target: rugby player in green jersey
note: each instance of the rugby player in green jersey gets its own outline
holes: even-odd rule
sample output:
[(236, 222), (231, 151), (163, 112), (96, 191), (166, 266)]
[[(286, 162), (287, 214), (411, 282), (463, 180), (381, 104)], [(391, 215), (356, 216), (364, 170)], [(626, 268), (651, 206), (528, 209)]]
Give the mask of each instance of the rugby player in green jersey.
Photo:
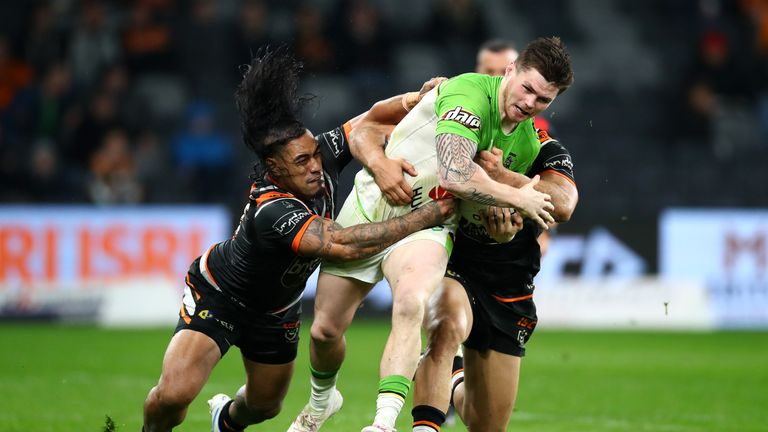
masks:
[[(533, 297), (534, 277), (538, 272), (543, 251), (537, 239), (542, 230), (529, 221), (523, 222), (517, 214), (509, 214), (507, 209), (492, 207), (485, 212), (462, 212), (455, 244), (442, 287), (430, 303), (426, 322), (428, 346), (416, 375), (414, 395), (413, 430), (417, 432), (433, 432), (441, 428), (450, 399), (469, 430), (504, 431), (509, 421), (517, 393), (521, 360), (525, 353), (525, 345), (538, 323)], [(495, 180), (519, 187), (530, 181), (529, 177), (540, 176), (536, 189), (549, 194), (555, 208), (552, 214), (557, 222), (566, 222), (574, 210), (578, 197), (570, 154), (559, 142), (551, 138), (546, 130), (537, 129), (541, 147), (532, 165), (524, 170), (507, 169), (500, 149), (479, 152), (476, 162)], [(462, 343), (464, 358), (453, 356)], [(519, 59), (519, 65), (528, 59)]]
[[(519, 189), (494, 181), (472, 160), (480, 150), (500, 149), (505, 168), (525, 173), (537, 157), (541, 144), (532, 124), (532, 117), (542, 112), (572, 81), (570, 61), (558, 39), (540, 39), (530, 44), (518, 65), (507, 68), (504, 78), (477, 74), (464, 74), (447, 81), (426, 95), (396, 127), (385, 150), (386, 158), (408, 160), (416, 172), (406, 177), (413, 198), (407, 205), (389, 203), (378, 185), (376, 176), (364, 170), (356, 175), (354, 187), (337, 220), (342, 225), (383, 220), (405, 214), (448, 193), (468, 201), (463, 211), (474, 213), (490, 205), (515, 208), (520, 214), (543, 228), (553, 221), (549, 196), (534, 190), (538, 177)], [(289, 431), (317, 430), (326, 418), (324, 405), (335, 389), (336, 375), (344, 359), (345, 347), (344, 334), (361, 302), (376, 282), (386, 277), (393, 291), (392, 328), (381, 359), (379, 390), (373, 424), (364, 428), (363, 432), (391, 431), (402, 407), (418, 362), (421, 345), (420, 330), (428, 300), (442, 281), (452, 246), (455, 223), (446, 223), (443, 227), (421, 231), (406, 238), (371, 258), (344, 263), (324, 262), (319, 279), (311, 337), (312, 392), (310, 402)], [(372, 150), (365, 166), (377, 166), (380, 155)]]

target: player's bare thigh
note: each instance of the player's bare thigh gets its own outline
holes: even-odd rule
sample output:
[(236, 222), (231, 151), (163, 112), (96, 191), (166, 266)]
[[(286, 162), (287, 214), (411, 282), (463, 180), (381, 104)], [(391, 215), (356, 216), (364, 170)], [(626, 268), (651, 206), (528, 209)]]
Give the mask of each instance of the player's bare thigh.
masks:
[(320, 271), (319, 273), (314, 309), (313, 334), (318, 327), (328, 328), (321, 331), (333, 333), (342, 332), (349, 326), (359, 306), (374, 285), (369, 283), (350, 278), (341, 277)]
[(159, 397), (172, 404), (178, 404), (182, 405), (189, 402), (196, 397), (206, 382), (212, 370), (221, 358), (221, 353), (217, 344), (208, 336), (202, 333), (187, 329), (183, 329), (174, 335), (171, 340), (164, 356), (162, 371), (158, 385), (155, 391)]
[(448, 262), (448, 254), (444, 245), (432, 240), (420, 239), (398, 246), (387, 256), (382, 265), (383, 272), (393, 290), (393, 296), (396, 302), (401, 296), (415, 297), (425, 302), (442, 280)]
[(465, 396), (463, 406), (462, 418), (470, 430), (495, 431), (505, 431), (514, 406), (518, 388), (521, 358), (491, 350), (482, 352), (464, 347)]

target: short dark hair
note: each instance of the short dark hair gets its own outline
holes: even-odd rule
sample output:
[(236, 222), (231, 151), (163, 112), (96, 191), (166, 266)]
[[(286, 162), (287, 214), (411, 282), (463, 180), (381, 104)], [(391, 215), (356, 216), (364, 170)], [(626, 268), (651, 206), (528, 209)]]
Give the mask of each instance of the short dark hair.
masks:
[(259, 157), (254, 165), (255, 177), (262, 177), (266, 169), (264, 160), (290, 141), (300, 137), (306, 133), (306, 128), (299, 119), (302, 108), (312, 96), (298, 96), (299, 74), (302, 69), (302, 63), (297, 60), (282, 46), (274, 50), (267, 47), (261, 49), (244, 68), (243, 78), (235, 94), (236, 105), (240, 113), (242, 140)]
[(509, 50), (515, 50), (515, 47), (513, 43), (509, 41), (501, 39), (493, 39), (487, 41), (481, 45), (478, 51), (483, 51), (485, 50), (496, 53), (503, 52)]
[(574, 82), (574, 78), (570, 56), (559, 37), (550, 37), (546, 38), (538, 38), (527, 45), (520, 54), (516, 61), (517, 67), (524, 70), (532, 68), (536, 69), (547, 81), (554, 84), (559, 90), (558, 94), (562, 93)]

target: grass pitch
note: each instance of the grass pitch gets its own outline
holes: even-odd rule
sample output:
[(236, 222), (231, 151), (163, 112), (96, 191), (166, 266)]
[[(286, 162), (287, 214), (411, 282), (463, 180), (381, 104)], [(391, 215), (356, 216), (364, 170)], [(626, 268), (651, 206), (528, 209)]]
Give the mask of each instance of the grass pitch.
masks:
[[(768, 431), (768, 333), (744, 332), (689, 333), (591, 332), (538, 330), (532, 339), (523, 366), (521, 387), (509, 431)], [(143, 399), (159, 377), (162, 356), (172, 329), (134, 330), (109, 330), (90, 327), (4, 325), (0, 327), (0, 391), (3, 397), (0, 406), (0, 432), (54, 431), (104, 431), (108, 415), (118, 431), (140, 431)], [(388, 329), (386, 321), (357, 321), (348, 334), (348, 357), (338, 384), (345, 397), (344, 409), (324, 426), (323, 431), (358, 431), (372, 419), (378, 378), (378, 361)], [(206, 399), (217, 392), (233, 393), (243, 382), (243, 370), (238, 350), (234, 349), (220, 363), (198, 399), (192, 404), (186, 421), (177, 431), (210, 431)], [(309, 321), (304, 323), (302, 343), (294, 380), (280, 417), (248, 430), (284, 431), (304, 404), (309, 393), (307, 361)], [(399, 431), (410, 431), (410, 400), (397, 423)], [(466, 430), (459, 424), (444, 431)]]

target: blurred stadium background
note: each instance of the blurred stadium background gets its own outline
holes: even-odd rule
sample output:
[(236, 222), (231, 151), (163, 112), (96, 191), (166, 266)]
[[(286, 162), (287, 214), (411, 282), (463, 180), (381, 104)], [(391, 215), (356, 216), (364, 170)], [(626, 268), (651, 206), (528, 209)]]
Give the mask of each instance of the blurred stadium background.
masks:
[[(325, 131), (360, 113), (380, 98), (417, 89), (428, 77), (472, 71), (478, 45), (490, 38), (510, 39), (521, 48), (536, 36), (558, 35), (570, 46), (577, 82), (544, 115), (573, 156), (581, 200), (572, 220), (557, 229), (536, 284), (541, 326), (529, 346), (518, 405), (512, 424), (514, 430), (740, 430), (768, 430), (768, 93), (768, 2), (761, 0), (423, 0), (246, 0), (0, 1), (0, 297), (1, 389), (14, 402), (0, 410), (0, 430), (98, 430), (107, 414), (124, 430), (139, 430), (143, 396), (157, 378), (163, 349), (173, 327), (186, 266), (209, 244), (229, 236), (248, 192), (251, 156), (239, 140), (239, 123), (232, 97), (241, 66), (263, 44), (288, 43), (305, 63), (304, 90), (318, 96), (306, 113), (306, 124), (315, 132)], [(385, 338), (388, 290), (381, 286), (360, 313), (372, 319), (354, 328), (361, 345), (350, 344), (348, 404), (333, 430), (354, 430), (366, 421), (375, 396), (376, 359)], [(258, 430), (283, 430), (307, 395), (305, 349), (284, 415)], [(209, 384), (210, 391), (234, 391), (241, 379), (237, 355), (230, 355)], [(202, 395), (181, 430), (203, 430), (208, 420)], [(348, 191), (353, 166), (344, 178)], [(311, 285), (305, 310), (311, 311)]]

